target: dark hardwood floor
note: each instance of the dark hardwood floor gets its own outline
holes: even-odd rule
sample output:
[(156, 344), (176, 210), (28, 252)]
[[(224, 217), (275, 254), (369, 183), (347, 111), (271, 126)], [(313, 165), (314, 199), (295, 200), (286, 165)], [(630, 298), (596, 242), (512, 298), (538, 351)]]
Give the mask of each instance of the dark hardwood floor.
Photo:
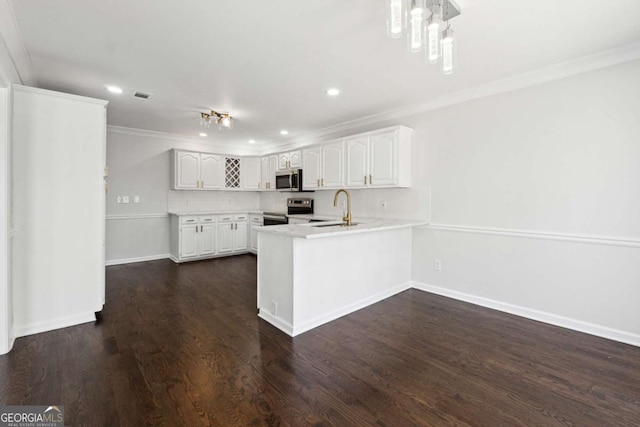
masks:
[(256, 426), (261, 425), (412, 426), (640, 426), (640, 348), (630, 346), (531, 321), (415, 290), (411, 290), (292, 339), (256, 316), (256, 258), (248, 255), (178, 265), (166, 260), (109, 267), (107, 271), (107, 303), (99, 322), (17, 339), (12, 353), (0, 357), (0, 402), (5, 405), (64, 404), (67, 425), (106, 426), (181, 425)]

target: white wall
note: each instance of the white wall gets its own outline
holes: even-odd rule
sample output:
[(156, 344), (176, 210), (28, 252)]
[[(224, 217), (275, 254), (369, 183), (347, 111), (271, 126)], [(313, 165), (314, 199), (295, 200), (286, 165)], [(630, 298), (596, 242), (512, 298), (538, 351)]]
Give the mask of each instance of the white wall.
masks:
[(13, 340), (13, 313), (12, 296), (10, 259), (11, 209), (10, 197), (11, 189), (10, 112), (9, 104), (10, 96), (10, 88), (0, 87), (0, 354), (6, 353), (11, 349)]
[[(169, 257), (170, 241), (168, 211), (201, 210), (251, 210), (259, 208), (259, 196), (256, 192), (188, 191), (170, 191), (170, 150), (174, 148), (207, 152), (221, 152), (220, 148), (210, 144), (172, 139), (152, 132), (132, 131), (110, 128), (107, 134), (107, 163), (109, 168), (107, 204), (106, 245), (106, 256), (107, 264), (113, 264)], [(130, 204), (117, 204), (117, 196), (129, 196)], [(231, 154), (247, 154), (241, 148), (237, 150), (225, 148), (223, 152)], [(135, 195), (140, 196), (140, 203), (132, 203)]]
[[(432, 195), (431, 226), (414, 232), (413, 279), (433, 291), (640, 345), (640, 223), (640, 127), (640, 60), (509, 93), (473, 101), (408, 119), (406, 124), (416, 128), (417, 144), (425, 144), (427, 150), (414, 160), (414, 165), (424, 165)], [(442, 259), (443, 272), (433, 271), (433, 260)]]

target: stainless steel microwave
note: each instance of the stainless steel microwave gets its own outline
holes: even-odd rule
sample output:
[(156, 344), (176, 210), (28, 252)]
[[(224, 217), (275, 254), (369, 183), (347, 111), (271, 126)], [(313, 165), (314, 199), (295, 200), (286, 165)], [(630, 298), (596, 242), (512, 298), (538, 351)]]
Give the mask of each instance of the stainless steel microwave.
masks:
[(294, 192), (303, 191), (302, 184), (302, 169), (290, 169), (276, 172), (276, 189), (280, 191), (289, 191)]

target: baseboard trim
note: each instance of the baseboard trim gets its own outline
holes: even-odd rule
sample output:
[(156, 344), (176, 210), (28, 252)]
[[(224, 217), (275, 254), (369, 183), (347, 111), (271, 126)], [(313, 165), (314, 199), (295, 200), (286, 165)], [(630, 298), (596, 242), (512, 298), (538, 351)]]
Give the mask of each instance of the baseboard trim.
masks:
[(124, 259), (115, 259), (105, 261), (105, 266), (111, 266), (125, 264), (141, 262), (172, 258), (170, 254), (160, 254), (156, 255), (153, 255), (141, 257), (128, 258)]
[(600, 337), (640, 347), (640, 335), (633, 333), (586, 322), (550, 313), (524, 307), (478, 296), (414, 281), (411, 286), (415, 289), (447, 297), (507, 313), (533, 320)]
[(290, 336), (293, 336), (293, 326), (289, 323), (282, 319), (276, 316), (271, 315), (271, 314), (264, 310), (260, 309), (258, 315), (262, 319), (269, 323), (273, 326)]
[(62, 317), (48, 321), (34, 323), (18, 327), (15, 328), (15, 337), (21, 337), (40, 333), (68, 327), (90, 322), (96, 321), (95, 312), (89, 312), (87, 313), (82, 313), (74, 315)]
[(352, 313), (409, 289), (412, 287), (412, 282), (407, 282), (390, 289), (379, 293), (343, 307), (326, 314), (307, 321), (298, 326), (293, 325), (293, 332), (292, 336), (296, 336), (322, 325)]

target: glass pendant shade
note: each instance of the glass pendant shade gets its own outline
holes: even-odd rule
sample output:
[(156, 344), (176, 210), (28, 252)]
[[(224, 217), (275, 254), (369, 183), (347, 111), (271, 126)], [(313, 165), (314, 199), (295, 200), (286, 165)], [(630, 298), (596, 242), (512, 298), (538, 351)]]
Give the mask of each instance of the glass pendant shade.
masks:
[(448, 75), (452, 74), (455, 67), (456, 57), (456, 45), (452, 30), (449, 27), (445, 32), (443, 36), (442, 43), (442, 72), (444, 75)]
[(432, 63), (436, 63), (440, 56), (440, 23), (432, 18), (427, 27), (428, 34), (427, 49), (427, 54), (428, 62)]
[(406, 5), (407, 6), (406, 0), (387, 0), (387, 35), (391, 38), (398, 38), (402, 37), (406, 30), (407, 25), (406, 21), (407, 17)]
[(420, 52), (425, 42), (425, 19), (424, 21), (425, 7), (418, 1), (413, 1), (411, 10), (410, 11), (410, 16), (408, 40), (408, 48), (410, 52), (415, 53)]

